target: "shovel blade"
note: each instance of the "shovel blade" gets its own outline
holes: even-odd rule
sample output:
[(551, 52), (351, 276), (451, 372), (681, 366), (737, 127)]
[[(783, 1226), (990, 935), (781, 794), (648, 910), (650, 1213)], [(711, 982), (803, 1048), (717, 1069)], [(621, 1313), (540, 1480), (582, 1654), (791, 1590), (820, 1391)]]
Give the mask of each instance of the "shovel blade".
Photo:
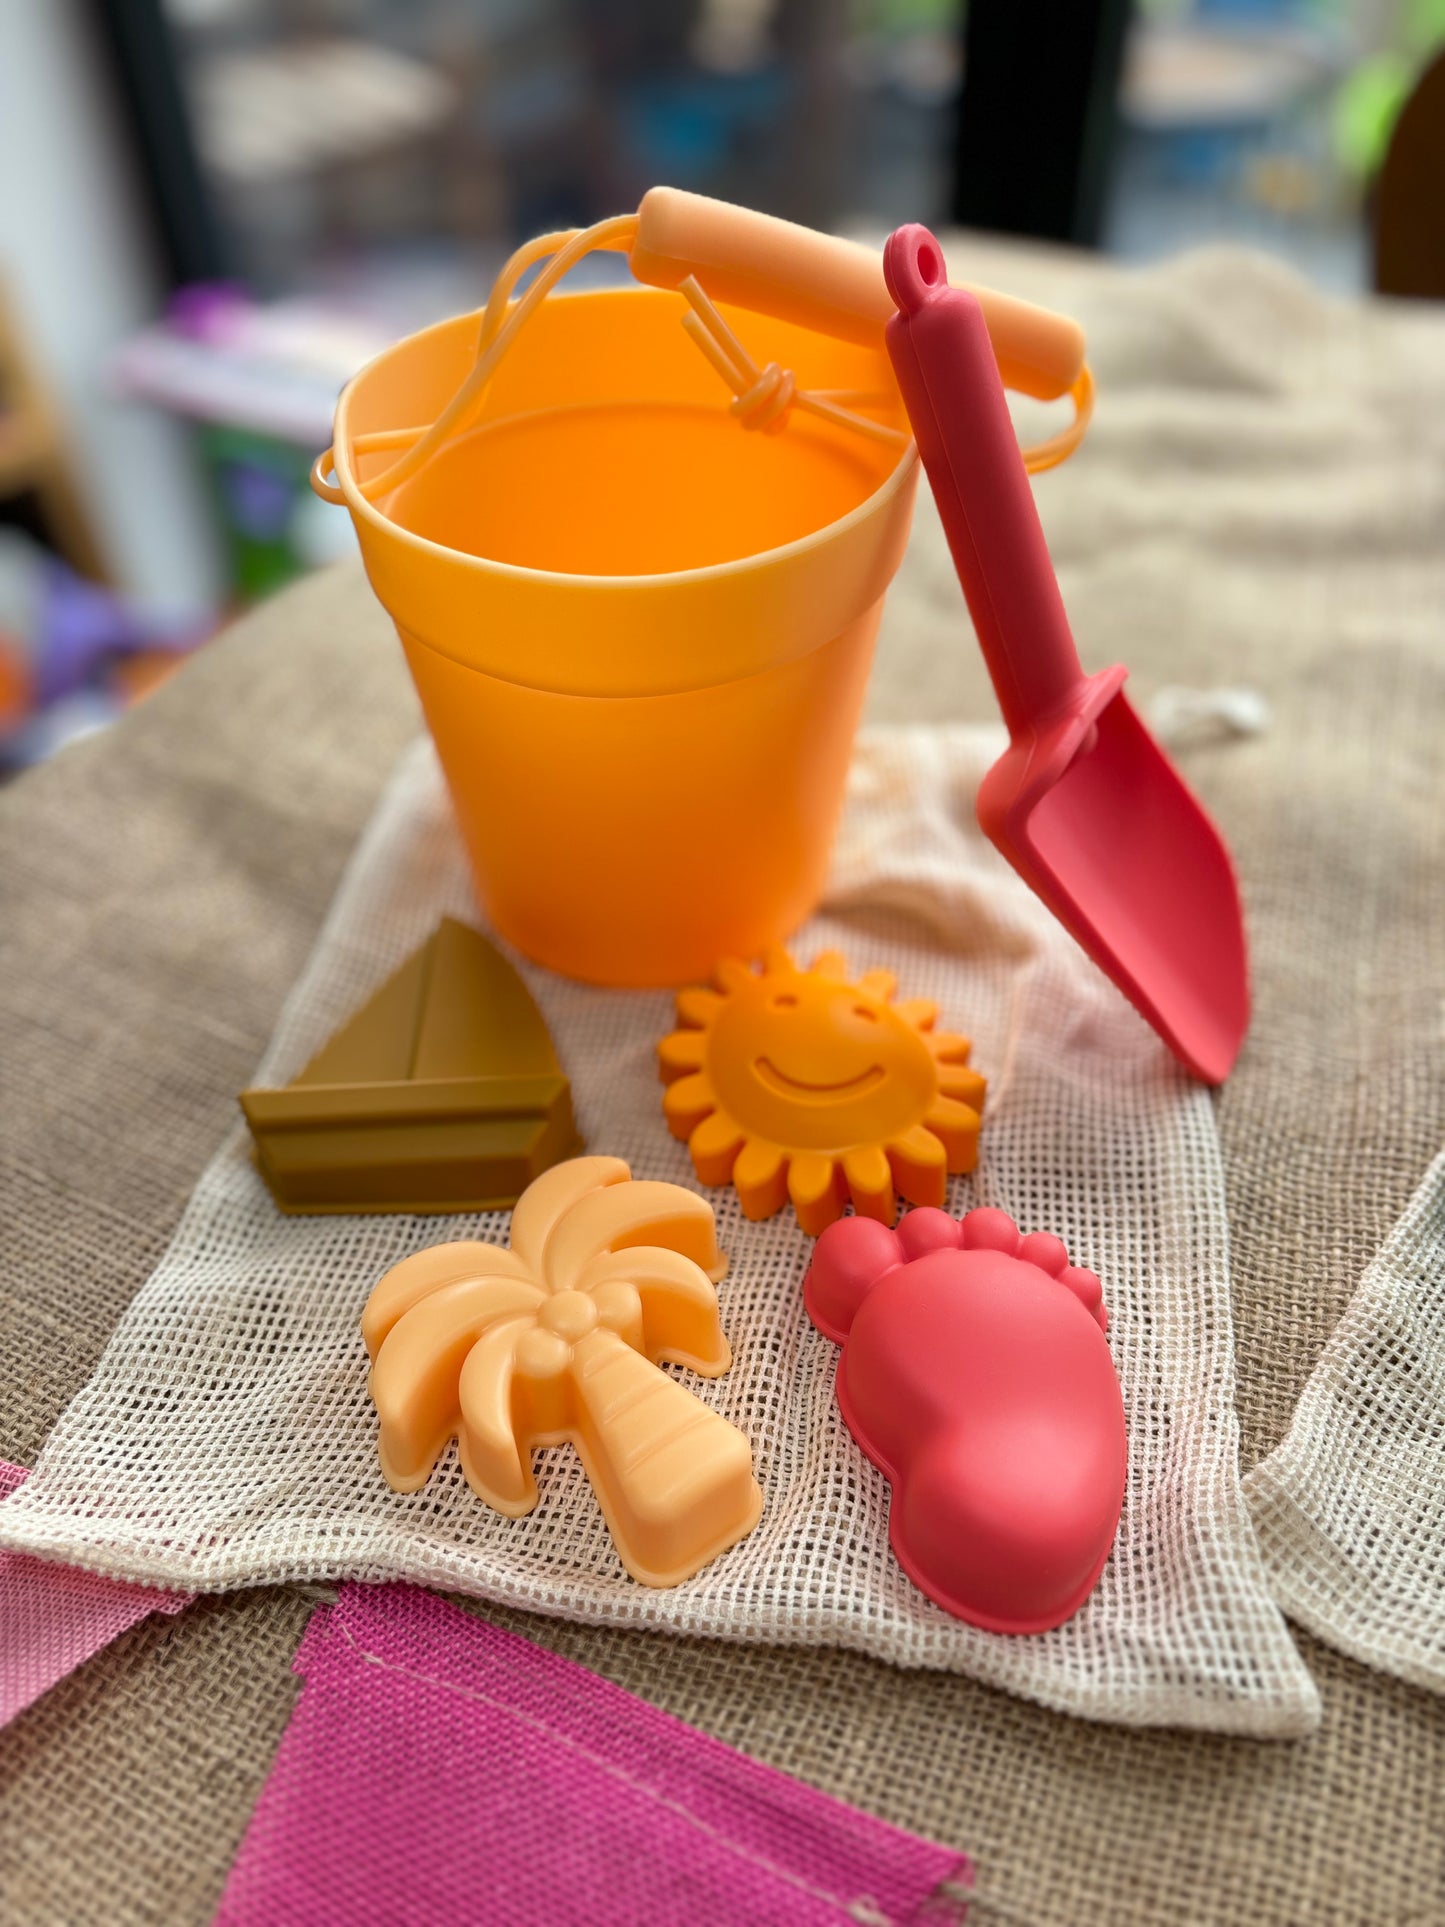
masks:
[(1232, 1067), (1247, 1029), (1250, 1007), (1246, 945), (1238, 889), (1229, 854), (1217, 830), (1123, 695), (1115, 695), (1099, 712), (1081, 746), (1041, 738), (1012, 748), (989, 773), (979, 797), (979, 818), (985, 832), (1097, 964), (1125, 994), (1192, 1074), (1213, 1085), (1223, 1081)]

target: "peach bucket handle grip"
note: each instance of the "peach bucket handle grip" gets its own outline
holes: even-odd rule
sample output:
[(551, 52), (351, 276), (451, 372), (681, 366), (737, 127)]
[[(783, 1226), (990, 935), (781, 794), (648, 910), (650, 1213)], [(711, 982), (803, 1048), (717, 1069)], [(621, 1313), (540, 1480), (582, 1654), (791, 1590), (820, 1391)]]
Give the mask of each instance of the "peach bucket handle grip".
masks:
[[(881, 254), (874, 249), (758, 212), (663, 185), (647, 191), (638, 209), (636, 238), (628, 253), (635, 278), (658, 288), (678, 289), (689, 274), (697, 277), (717, 301), (799, 324), (864, 345), (875, 345), (895, 308), (884, 280)], [(1045, 402), (1071, 393), (1086, 364), (1083, 328), (1071, 318), (1006, 294), (963, 282), (980, 303), (1004, 385)]]
[[(749, 209), (660, 185), (644, 194), (628, 259), (633, 275), (646, 285), (688, 293), (688, 283), (704, 285), (712, 299), (864, 345), (875, 345), (895, 308), (884, 278), (881, 255), (871, 248)], [(960, 282), (979, 302), (1004, 386), (1046, 402), (1068, 395), (1074, 401), (1075, 419), (1057, 435), (1023, 451), (1026, 469), (1036, 473), (1064, 462), (1081, 442), (1092, 414), (1093, 388), (1082, 327), (1069, 316), (985, 287)]]

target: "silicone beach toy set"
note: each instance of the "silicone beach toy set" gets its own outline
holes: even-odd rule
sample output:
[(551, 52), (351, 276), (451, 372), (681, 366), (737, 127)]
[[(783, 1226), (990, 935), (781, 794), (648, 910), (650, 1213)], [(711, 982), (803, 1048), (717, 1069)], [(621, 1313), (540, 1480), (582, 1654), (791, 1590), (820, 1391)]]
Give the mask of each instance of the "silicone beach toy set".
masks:
[[(440, 757), (486, 921), (534, 963), (596, 984), (678, 987), (676, 1028), (658, 1040), (659, 1130), (684, 1140), (701, 1187), (732, 1186), (747, 1218), (795, 1217), (812, 1323), (839, 1347), (837, 1400), (856, 1441), (891, 1481), (890, 1544), (908, 1578), (950, 1614), (1002, 1633), (1057, 1626), (1087, 1599), (1109, 1555), (1124, 1495), (1125, 1421), (1100, 1284), (1049, 1231), (990, 1209), (947, 1215), (947, 1179), (975, 1167), (987, 1093), (957, 1022), (880, 969), (854, 974), (836, 952), (801, 963), (782, 948), (820, 897), (884, 595), (904, 549), (922, 458), (1011, 738), (977, 799), (983, 829), (1195, 1076), (1227, 1075), (1249, 1015), (1244, 940), (1232, 869), (1217, 834), (1123, 696), (1124, 669), (1082, 673), (1026, 479), (1073, 451), (1093, 405), (1081, 331), (1071, 320), (988, 291), (950, 286), (938, 243), (921, 227), (899, 229), (883, 254), (661, 187), (632, 215), (529, 243), (503, 269), (486, 308), (398, 343), (347, 386), (314, 485), (352, 512), (372, 586), (395, 620)], [(662, 1365), (712, 1377), (731, 1364), (715, 1291), (727, 1265), (705, 1197), (579, 1147), (567, 1080), (537, 1008), (508, 962), (478, 931), (447, 921), (286, 1089), (244, 1095), (261, 1171), (283, 1211), (513, 1209), (508, 1244), (444, 1243), (404, 1259), (375, 1284), (363, 1318), (383, 1477), (400, 1492), (419, 1488), (452, 1438), (478, 1499), (512, 1517), (536, 1504), (532, 1448), (568, 1439), (580, 1455), (624, 1567), (646, 1585), (676, 1585), (750, 1532), (763, 1505), (748, 1440)], [(1074, 404), (1068, 429), (1021, 455), (1004, 388)], [(566, 270), (594, 248), (624, 253), (639, 287), (553, 297)]]

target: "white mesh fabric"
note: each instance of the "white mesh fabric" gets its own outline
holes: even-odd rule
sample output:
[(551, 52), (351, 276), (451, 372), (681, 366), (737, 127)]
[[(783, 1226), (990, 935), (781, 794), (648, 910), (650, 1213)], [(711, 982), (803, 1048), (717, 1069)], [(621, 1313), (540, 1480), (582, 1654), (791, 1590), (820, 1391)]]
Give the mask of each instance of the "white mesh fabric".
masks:
[(1245, 1490), (1276, 1596), (1290, 1616), (1344, 1653), (1419, 1686), (1445, 1692), (1445, 1156), (1442, 1152), (1369, 1269), (1300, 1397), (1286, 1438), (1249, 1476)]
[[(316, 1578), (407, 1579), (591, 1622), (625, 1622), (696, 1635), (847, 1646), (902, 1665), (960, 1670), (1045, 1704), (1099, 1719), (1294, 1736), (1318, 1719), (1317, 1696), (1270, 1595), (1239, 1486), (1225, 1212), (1211, 1102), (991, 851), (972, 818), (977, 781), (1001, 743), (991, 730), (879, 730), (861, 740), (827, 908), (794, 943), (800, 958), (836, 945), (856, 967), (890, 966), (904, 994), (937, 998), (943, 1024), (969, 1033), (990, 1084), (979, 1172), (952, 1185), (951, 1209), (996, 1203), (1028, 1229), (1053, 1230), (1103, 1279), (1130, 1430), (1130, 1477), (1120, 1538), (1094, 1596), (1069, 1624), (1039, 1637), (994, 1636), (953, 1620), (910, 1586), (886, 1544), (888, 1488), (843, 1427), (832, 1396), (837, 1352), (807, 1322), (800, 1287), (811, 1246), (788, 1213), (749, 1225), (730, 1190), (710, 1193), (731, 1267), (718, 1296), (735, 1363), (723, 1379), (688, 1383), (750, 1436), (766, 1507), (753, 1535), (681, 1587), (650, 1591), (625, 1576), (575, 1454), (558, 1447), (539, 1457), (540, 1505), (522, 1522), (497, 1517), (470, 1492), (451, 1451), (418, 1494), (396, 1495), (381, 1480), (358, 1318), (377, 1277), (406, 1253), (453, 1236), (505, 1237), (506, 1216), (284, 1218), (272, 1207), (238, 1128), (202, 1178), (168, 1252), (123, 1319), (90, 1382), (62, 1416), (32, 1477), (4, 1509), (0, 1541), (123, 1577), (201, 1589)], [(446, 913), (476, 916), (467, 876), (430, 749), (406, 757), (357, 854), (255, 1081), (282, 1084)], [(668, 993), (599, 991), (522, 966), (554, 1032), (590, 1149), (626, 1157), (635, 1173), (695, 1185), (685, 1147), (666, 1134), (653, 1052), (673, 1020)]]

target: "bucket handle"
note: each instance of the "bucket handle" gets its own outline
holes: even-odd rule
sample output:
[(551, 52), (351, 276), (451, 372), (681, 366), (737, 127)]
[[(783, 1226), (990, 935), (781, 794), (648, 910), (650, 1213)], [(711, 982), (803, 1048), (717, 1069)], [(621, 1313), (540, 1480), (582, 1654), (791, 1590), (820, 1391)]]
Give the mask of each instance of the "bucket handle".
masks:
[[(498, 276), (481, 316), (475, 362), (460, 386), (433, 423), (425, 427), (375, 431), (355, 438), (343, 453), (352, 457), (400, 447), (405, 451), (379, 473), (354, 484), (364, 499), (374, 500), (412, 477), (448, 438), (464, 429), (480, 404), (494, 371), (514, 338), (554, 286), (586, 254), (595, 250), (626, 251), (637, 233), (637, 215), (612, 217), (589, 228), (540, 236), (516, 250)], [(509, 305), (514, 287), (526, 269), (549, 254), (550, 258), (515, 305)], [(313, 470), (313, 486), (326, 478), (319, 462)], [(324, 487), (317, 492), (332, 500)]]
[(344, 505), (345, 498), (339, 486), (334, 479), (334, 447), (330, 445), (312, 463), (309, 479), (312, 492), (322, 500), (333, 505)]
[[(587, 253), (602, 250), (629, 253), (637, 239), (638, 214), (610, 217), (585, 230), (568, 230), (537, 237), (516, 250), (498, 275), (480, 319), (474, 365), (434, 422), (425, 426), (372, 431), (349, 440), (342, 450), (350, 468), (356, 456), (401, 450), (396, 460), (354, 487), (369, 502), (409, 480), (449, 438), (465, 429), (477, 410), (499, 362), (518, 333), (558, 281)], [(679, 285), (691, 309), (682, 324), (734, 395), (731, 410), (744, 428), (776, 433), (794, 407), (902, 448), (911, 440), (908, 431), (858, 412), (859, 407), (890, 405), (893, 396), (856, 391), (800, 390), (791, 371), (772, 363), (760, 368), (692, 274)], [(1082, 439), (1093, 410), (1093, 382), (1086, 362), (1069, 391), (1075, 407), (1074, 421), (1048, 441), (1021, 451), (1026, 470), (1036, 473), (1064, 462)], [(340, 506), (347, 498), (336, 476), (336, 443), (313, 462), (309, 483), (319, 499)], [(514, 304), (511, 296), (522, 275), (539, 260), (544, 263), (531, 285)]]

